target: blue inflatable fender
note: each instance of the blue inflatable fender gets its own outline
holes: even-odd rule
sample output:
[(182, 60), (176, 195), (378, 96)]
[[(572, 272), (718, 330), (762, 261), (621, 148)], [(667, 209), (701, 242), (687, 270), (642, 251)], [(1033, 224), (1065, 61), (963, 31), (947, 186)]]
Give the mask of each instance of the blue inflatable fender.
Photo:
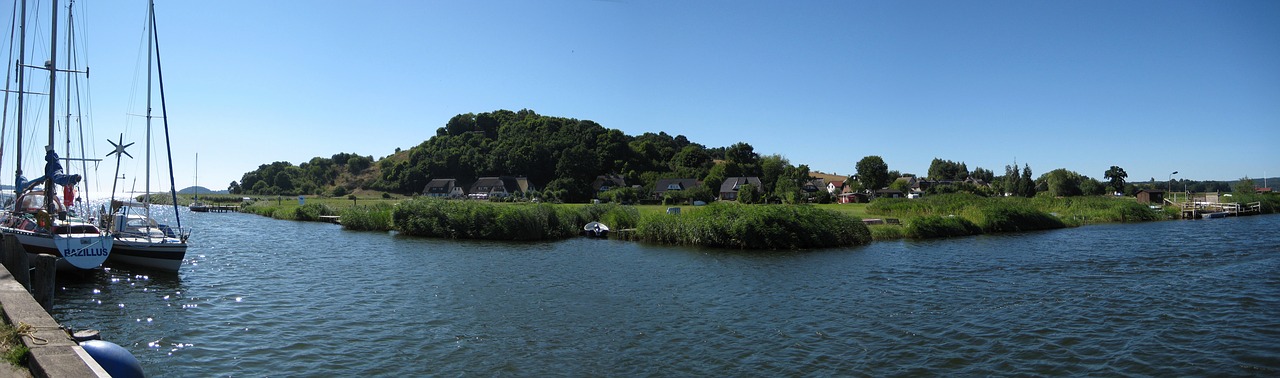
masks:
[(142, 370), (140, 362), (126, 349), (116, 344), (107, 341), (99, 340), (89, 340), (80, 343), (80, 346), (113, 378), (129, 378), (136, 377), (140, 378), (145, 376)]

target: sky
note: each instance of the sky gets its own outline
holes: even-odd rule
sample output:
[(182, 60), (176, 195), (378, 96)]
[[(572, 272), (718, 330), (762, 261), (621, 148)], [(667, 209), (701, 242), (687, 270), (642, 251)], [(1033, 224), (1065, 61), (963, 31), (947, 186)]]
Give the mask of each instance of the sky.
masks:
[[(821, 172), (851, 175), (858, 159), (880, 155), (893, 170), (924, 175), (934, 157), (1003, 173), (1006, 164), (1028, 164), (1036, 175), (1062, 167), (1100, 180), (1110, 165), (1124, 168), (1132, 181), (1177, 179), (1224, 180), (1280, 174), (1280, 1), (599, 1), (583, 0), (503, 1), (157, 0), (156, 11), (177, 188), (198, 185), (221, 190), (262, 164), (283, 161), (296, 164), (346, 151), (379, 159), (427, 140), (455, 114), (527, 109), (546, 115), (591, 120), (631, 135), (661, 131), (715, 148), (745, 141), (761, 154), (777, 154)], [(113, 149), (107, 140), (143, 141), (145, 1), (76, 1), (80, 58), (91, 68), (85, 113), (87, 155), (102, 157)], [(142, 142), (129, 148), (120, 185), (141, 188)], [(47, 35), (29, 52), (31, 63), (48, 59)], [(103, 161), (96, 170), (108, 186), (115, 161)], [(48, 2), (41, 2), (32, 22), (48, 25)], [(48, 142), (44, 128), (26, 148), (28, 152)], [(4, 172), (10, 172), (12, 149), (5, 149)], [(48, 34), (47, 25), (28, 29)]]

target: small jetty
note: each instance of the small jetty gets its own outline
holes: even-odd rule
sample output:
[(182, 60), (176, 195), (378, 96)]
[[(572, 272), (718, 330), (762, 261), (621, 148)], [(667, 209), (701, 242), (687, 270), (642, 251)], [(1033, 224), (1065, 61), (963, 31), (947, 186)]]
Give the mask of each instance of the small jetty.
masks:
[(1185, 200), (1180, 202), (1165, 198), (1164, 201), (1167, 206), (1174, 206), (1180, 208), (1180, 218), (1185, 219), (1202, 219), (1221, 218), (1232, 216), (1256, 215), (1261, 213), (1261, 202), (1242, 203), (1232, 202), (1222, 202), (1222, 198), (1230, 195), (1222, 195), (1217, 192), (1195, 194), (1187, 196)]
[(222, 213), (233, 212), (239, 212), (239, 206), (235, 205), (212, 205), (208, 207), (208, 212)]

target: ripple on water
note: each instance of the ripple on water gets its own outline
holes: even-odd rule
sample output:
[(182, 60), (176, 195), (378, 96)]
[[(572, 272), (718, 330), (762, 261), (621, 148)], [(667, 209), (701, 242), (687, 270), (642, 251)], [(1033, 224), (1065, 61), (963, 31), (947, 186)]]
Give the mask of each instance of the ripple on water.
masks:
[(276, 221), (249, 215), (193, 216), (200, 230), (180, 274), (170, 278), (118, 268), (76, 281), (61, 281), (54, 316), (75, 328), (99, 328), (108, 339), (131, 348), (149, 374), (159, 376), (224, 375), (516, 375), (658, 376), (1111, 375), (1175, 376), (1232, 375), (1274, 375), (1280, 368), (1280, 278), (1280, 239), (1264, 232), (1257, 240), (1229, 236), (1243, 228), (1274, 229), (1280, 217), (1254, 217), (1211, 222), (1175, 222), (1095, 226), (1045, 232), (924, 241), (883, 242), (853, 249), (786, 253), (744, 253), (577, 239), (551, 243), (501, 243), (419, 239), (341, 231), (332, 225)]

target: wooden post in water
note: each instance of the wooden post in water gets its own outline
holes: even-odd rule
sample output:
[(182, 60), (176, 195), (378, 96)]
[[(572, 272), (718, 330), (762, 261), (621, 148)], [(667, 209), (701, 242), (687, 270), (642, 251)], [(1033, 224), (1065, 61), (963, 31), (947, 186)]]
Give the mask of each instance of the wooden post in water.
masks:
[(51, 310), (53, 302), (55, 283), (56, 267), (57, 257), (49, 254), (41, 254), (37, 256), (35, 263), (35, 272), (33, 278), (31, 287), (32, 295), (37, 302), (47, 311)]
[(2, 244), (4, 252), (3, 260), (4, 264), (16, 281), (23, 285), (28, 291), (31, 289), (30, 278), (30, 266), (29, 257), (23, 246), (18, 241), (15, 235), (4, 235)]

